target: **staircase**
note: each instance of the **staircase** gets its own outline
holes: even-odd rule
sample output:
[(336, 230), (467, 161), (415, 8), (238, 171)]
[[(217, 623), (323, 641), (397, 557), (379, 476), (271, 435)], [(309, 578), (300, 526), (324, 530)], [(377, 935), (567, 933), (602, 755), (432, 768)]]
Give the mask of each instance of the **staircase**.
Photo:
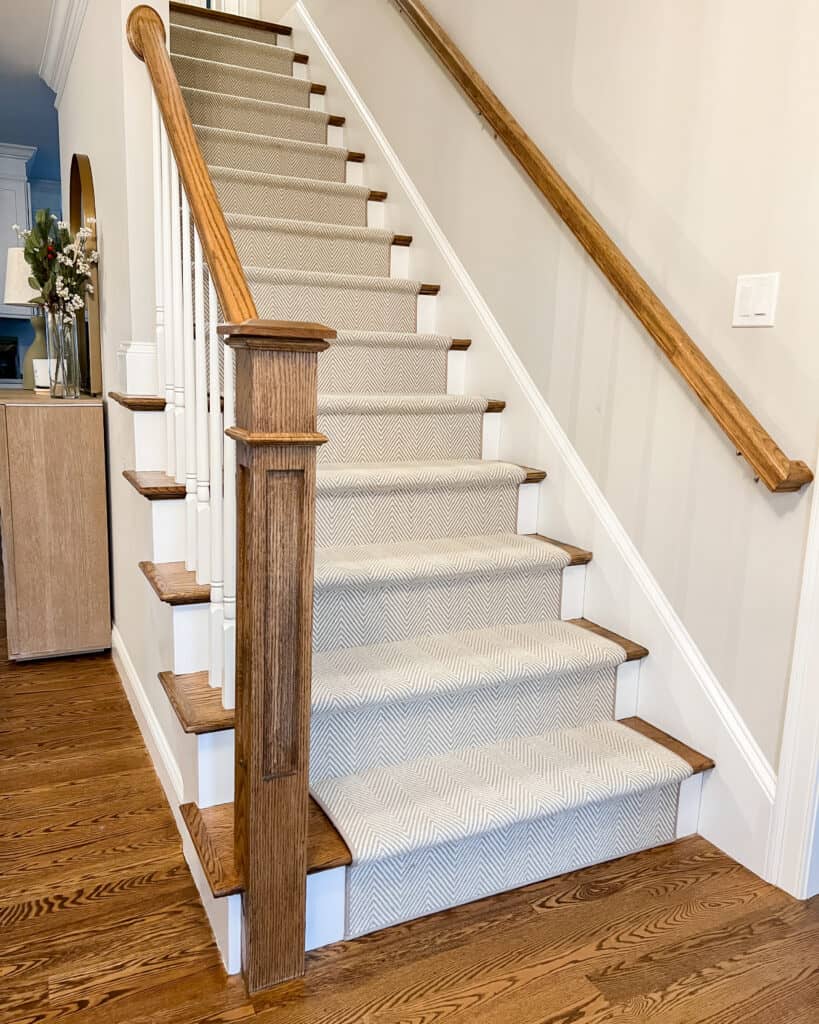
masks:
[[(323, 111), (325, 87), (308, 80), (309, 58), (292, 50), (287, 29), (172, 4), (170, 39), (172, 62), (260, 318), (331, 324), (338, 336), (318, 359), (318, 430), (327, 437), (317, 456), (308, 872), (344, 872), (344, 917), (321, 934), (349, 938), (598, 862), (669, 842), (696, 829), (700, 781), (711, 761), (635, 717), (639, 664), (648, 650), (583, 618), (583, 587), (589, 551), (535, 534), (537, 500), (549, 500), (545, 472), (498, 460), (496, 448), (505, 403), (492, 397), (449, 393), (451, 360), (468, 357), (469, 341), (435, 333), (436, 285), (402, 276), (413, 239), (382, 226), (385, 194), (362, 184), (366, 157), (342, 146), (343, 119)], [(233, 857), (232, 697), (228, 671), (203, 670), (182, 656), (160, 678), (183, 731), (197, 737), (202, 789), (181, 811), (215, 898), (236, 898), (246, 883)], [(174, 609), (180, 646), (193, 608), (209, 614), (213, 586), (182, 558), (141, 563), (159, 599)], [(189, 530), (190, 485), (175, 472), (132, 470), (125, 477), (157, 510), (155, 529)], [(142, 396), (113, 396), (137, 415), (161, 417), (167, 402)], [(319, 894), (307, 915), (324, 913)]]

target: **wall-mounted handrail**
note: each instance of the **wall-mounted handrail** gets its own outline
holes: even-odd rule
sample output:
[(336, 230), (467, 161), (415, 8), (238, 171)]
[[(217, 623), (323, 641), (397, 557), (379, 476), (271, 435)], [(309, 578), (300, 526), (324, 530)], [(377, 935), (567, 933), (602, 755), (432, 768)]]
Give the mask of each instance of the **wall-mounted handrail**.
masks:
[(565, 181), (420, 0), (394, 0), (496, 134), (579, 241), (668, 358), (772, 493), (795, 491), (812, 481), (814, 475), (805, 462), (788, 458), (736, 394)]

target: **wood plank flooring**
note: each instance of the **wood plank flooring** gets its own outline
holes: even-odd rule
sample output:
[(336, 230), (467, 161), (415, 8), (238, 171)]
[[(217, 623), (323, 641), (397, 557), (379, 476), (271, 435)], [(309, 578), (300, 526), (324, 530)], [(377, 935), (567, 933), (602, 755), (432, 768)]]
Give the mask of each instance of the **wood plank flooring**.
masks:
[(802, 904), (766, 885), (698, 838), (566, 876), (309, 954), (306, 978), (249, 999), (240, 979), (226, 977), (182, 854), (177, 831), (109, 658), (96, 656), (14, 666), (0, 661), (0, 1021), (4, 1024), (214, 1024), (247, 1021), (271, 1024), (589, 1024), (644, 1021), (683, 1024), (814, 1024), (819, 1017), (819, 901)]

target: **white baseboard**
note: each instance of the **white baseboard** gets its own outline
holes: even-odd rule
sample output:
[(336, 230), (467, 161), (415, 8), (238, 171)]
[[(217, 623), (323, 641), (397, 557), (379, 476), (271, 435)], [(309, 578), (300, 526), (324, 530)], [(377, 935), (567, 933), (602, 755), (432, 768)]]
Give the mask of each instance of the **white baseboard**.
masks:
[(112, 656), (136, 720), (173, 811), (185, 800), (183, 774), (158, 720), (118, 628), (115, 624), (112, 629)]
[[(531, 438), (532, 449), (548, 453), (549, 480), (561, 487), (562, 511), (584, 522), (594, 541), (595, 558), (585, 598), (594, 602), (594, 579), (597, 572), (615, 583), (616, 602), (595, 606), (594, 613), (610, 614), (613, 628), (640, 628), (635, 638), (649, 645), (656, 660), (639, 687), (639, 712), (690, 745), (697, 746), (716, 760), (717, 768), (702, 787), (701, 833), (747, 867), (761, 874), (765, 863), (765, 846), (776, 784), (775, 773), (732, 701), (724, 690), (603, 493), (566, 434), (430, 210), (386, 136), (311, 15), (304, 0), (297, 0), (292, 10), (293, 19), (307, 32), (326, 66), (325, 73), (340, 86), (342, 112), (357, 118), (379, 151), (379, 163), (391, 175), (442, 262), (444, 272), (460, 291), (472, 318), (495, 351), (473, 344), (469, 359), (495, 359), (494, 365), (502, 365), (516, 392), (515, 403), (527, 405), (527, 422), (540, 436)], [(389, 184), (394, 205), (402, 200)]]

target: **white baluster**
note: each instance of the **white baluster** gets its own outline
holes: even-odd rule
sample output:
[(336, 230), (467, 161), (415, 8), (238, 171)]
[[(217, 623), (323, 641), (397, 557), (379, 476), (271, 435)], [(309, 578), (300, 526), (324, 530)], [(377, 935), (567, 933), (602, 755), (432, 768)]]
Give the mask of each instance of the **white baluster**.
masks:
[(196, 450), (196, 561), (197, 583), (210, 584), (210, 474), (208, 446), (209, 440), (207, 377), (207, 353), (208, 339), (205, 327), (204, 274), (202, 247), (198, 232), (194, 226), (194, 330)]
[(175, 333), (173, 312), (175, 301), (172, 267), (172, 176), (171, 167), (172, 159), (165, 125), (160, 123), (160, 150), (162, 185), (160, 230), (162, 251), (163, 292), (165, 313), (164, 390), (165, 404), (165, 420), (167, 455), (166, 459), (168, 475), (174, 476), (176, 471), (175, 429), (174, 350), (178, 337)]
[(175, 478), (178, 483), (185, 483), (185, 392), (182, 269), (181, 228), (180, 223), (180, 186), (177, 164), (171, 153), (171, 256), (172, 278), (172, 302), (174, 349), (174, 427), (175, 449), (174, 460)]
[(210, 519), (211, 579), (210, 626), (211, 647), (209, 681), (212, 687), (223, 687), (224, 676), (225, 638), (224, 631), (224, 586), (223, 479), (223, 447), (224, 441), (221, 403), (222, 391), (221, 370), (223, 342), (217, 333), (218, 311), (217, 297), (212, 279), (209, 275), (208, 309), (209, 319), (208, 341), (209, 345), (209, 391)]
[(182, 255), (183, 334), (184, 357), (185, 421), (185, 479), (186, 495), (185, 500), (186, 522), (186, 568), (193, 571), (196, 567), (197, 543), (196, 538), (196, 489), (197, 485), (196, 460), (196, 384), (192, 273), (191, 222), (188, 200), (183, 190), (181, 207)]
[[(224, 658), (223, 705), (227, 708), (235, 707), (235, 654), (236, 632), (236, 442), (225, 435), (224, 440), (224, 623)], [(230, 346), (225, 345), (223, 351), (224, 379), (224, 420), (225, 428), (235, 425), (235, 382), (234, 355)]]
[(161, 120), (155, 95), (152, 95), (152, 133), (154, 234), (154, 262), (155, 314), (154, 331), (156, 350), (155, 362), (158, 394), (164, 391), (165, 367), (165, 303), (163, 253), (162, 195), (163, 191), (161, 148)]

